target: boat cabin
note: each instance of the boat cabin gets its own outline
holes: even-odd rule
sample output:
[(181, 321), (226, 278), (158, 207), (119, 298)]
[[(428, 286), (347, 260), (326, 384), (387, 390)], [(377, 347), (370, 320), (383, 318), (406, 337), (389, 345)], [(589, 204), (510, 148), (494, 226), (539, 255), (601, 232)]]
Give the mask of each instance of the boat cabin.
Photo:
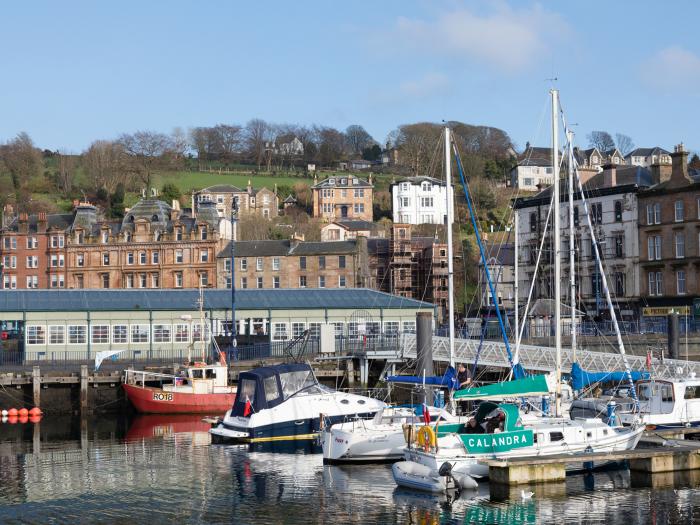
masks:
[(266, 409), (272, 408), (295, 396), (324, 393), (328, 392), (327, 388), (317, 382), (310, 365), (303, 363), (291, 363), (257, 368), (240, 374), (238, 384), (237, 396), (230, 415), (245, 417), (253, 413)]
[(683, 380), (645, 380), (637, 383), (637, 392), (640, 404), (640, 411), (641, 415), (650, 414), (675, 414), (680, 422), (691, 422), (700, 420), (700, 379), (690, 378)]
[(228, 386), (228, 370), (226, 366), (221, 364), (209, 364), (201, 363), (186, 368), (183, 375), (174, 379), (173, 384), (163, 386), (163, 391), (186, 392), (197, 394), (205, 394), (229, 392), (232, 388)]

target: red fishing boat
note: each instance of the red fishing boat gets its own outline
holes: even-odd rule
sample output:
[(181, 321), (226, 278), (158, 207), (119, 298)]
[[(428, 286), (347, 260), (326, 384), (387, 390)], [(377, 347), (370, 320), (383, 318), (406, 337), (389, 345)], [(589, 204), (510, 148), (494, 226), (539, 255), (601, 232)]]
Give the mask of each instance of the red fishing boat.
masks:
[[(208, 364), (202, 362), (187, 367), (181, 375), (169, 375), (142, 371), (126, 370), (123, 386), (127, 397), (138, 412), (157, 414), (190, 413), (213, 415), (222, 415), (233, 406), (237, 388), (228, 385), (228, 369), (224, 363)], [(149, 386), (157, 381), (160, 386)]]

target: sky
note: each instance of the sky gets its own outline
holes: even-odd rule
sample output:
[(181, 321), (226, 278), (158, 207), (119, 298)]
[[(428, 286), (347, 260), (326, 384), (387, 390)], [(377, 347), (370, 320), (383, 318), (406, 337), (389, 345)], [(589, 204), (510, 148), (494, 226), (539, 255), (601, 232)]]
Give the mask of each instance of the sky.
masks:
[(0, 85), (0, 144), (26, 130), (39, 147), (78, 153), (96, 139), (116, 139), (121, 133), (145, 130), (166, 131), (219, 124), (242, 124), (255, 117), (278, 123), (321, 124), (341, 128), (361, 123), (380, 144), (400, 123), (451, 120), (503, 128), (520, 150), (527, 144), (549, 144), (548, 90), (556, 85), (567, 120), (574, 125), (577, 145), (587, 146), (586, 135), (594, 129), (629, 135), (638, 147), (660, 146), (670, 149), (682, 140), (691, 151), (700, 149), (697, 127), (700, 99), (700, 41), (696, 35), (700, 2), (679, 0), (669, 4), (642, 0), (613, 2), (602, 0), (543, 2), (494, 0), (272, 1), (264, 2), (203, 1), (138, 1), (102, 2), (61, 1), (5, 2), (0, 13), (0, 47), (3, 51)]

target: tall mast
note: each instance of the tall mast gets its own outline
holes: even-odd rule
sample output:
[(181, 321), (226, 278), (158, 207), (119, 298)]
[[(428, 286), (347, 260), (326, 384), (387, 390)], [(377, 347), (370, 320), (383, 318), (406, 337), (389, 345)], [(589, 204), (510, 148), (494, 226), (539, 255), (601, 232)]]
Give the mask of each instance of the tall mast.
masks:
[(206, 328), (204, 320), (204, 316), (203, 303), (204, 305), (203, 289), (200, 281), (199, 294), (199, 298), (200, 324), (200, 333), (202, 356), (202, 362), (206, 362), (206, 349), (205, 338)]
[(554, 320), (556, 359), (556, 384), (555, 417), (561, 417), (561, 352), (562, 348), (561, 335), (561, 271), (560, 250), (561, 238), (560, 224), (561, 220), (560, 211), (559, 162), (558, 139), (558, 90), (550, 89), (552, 109), (552, 150), (553, 172), (553, 200), (554, 212), (553, 225), (554, 275)]
[(454, 368), (455, 329), (454, 324), (454, 292), (453, 269), (453, 241), (452, 226), (454, 221), (453, 196), (453, 192), (451, 180), (451, 148), (450, 129), (446, 125), (445, 130), (445, 169), (446, 191), (446, 223), (448, 251), (448, 316), (449, 338), (449, 354), (450, 366)]
[(514, 258), (514, 320), (516, 344), (519, 343), (519, 304), (519, 245), (519, 216), (516, 208), (514, 211), (514, 235), (515, 233), (514, 250), (515, 253)]
[(574, 218), (574, 166), (573, 143), (573, 132), (567, 129), (568, 153), (568, 183), (569, 213), (569, 256), (570, 290), (571, 320), (571, 342), (572, 358), (575, 363), (577, 361), (576, 354), (577, 341), (576, 340), (576, 292), (575, 269), (575, 241)]

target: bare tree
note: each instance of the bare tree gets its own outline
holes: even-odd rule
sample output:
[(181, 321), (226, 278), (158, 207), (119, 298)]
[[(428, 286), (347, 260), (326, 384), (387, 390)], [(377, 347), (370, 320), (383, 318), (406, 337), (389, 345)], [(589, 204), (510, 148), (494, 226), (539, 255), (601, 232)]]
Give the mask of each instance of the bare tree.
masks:
[(64, 197), (69, 197), (72, 193), (76, 170), (77, 163), (74, 155), (63, 153), (59, 151), (56, 156), (57, 160), (56, 180), (58, 188), (62, 193)]
[(604, 131), (593, 131), (587, 135), (589, 142), (589, 147), (595, 147), (602, 153), (611, 150), (615, 148), (615, 143), (611, 136), (608, 132)]
[(21, 132), (12, 140), (0, 148), (0, 157), (11, 176), (13, 186), (16, 192), (28, 182), (33, 177), (40, 174), (43, 166), (41, 152), (35, 147), (33, 142), (29, 135), (25, 132)]
[(103, 188), (110, 193), (114, 193), (118, 184), (125, 182), (125, 177), (126, 169), (124, 165), (126, 155), (121, 144), (116, 142), (99, 140), (92, 143), (88, 149), (83, 153), (82, 160), (83, 167), (91, 182), (92, 187), (96, 191)]
[(323, 166), (332, 166), (342, 159), (347, 153), (347, 143), (345, 135), (337, 129), (329, 127), (315, 127), (318, 146), (317, 160)]
[(618, 149), (624, 157), (634, 149), (635, 145), (630, 137), (624, 134), (616, 133), (615, 137), (615, 141)]
[(377, 143), (366, 130), (360, 125), (355, 124), (347, 127), (345, 133), (346, 138), (349, 149), (352, 154), (357, 155), (361, 154), (364, 149), (372, 146)]
[(190, 145), (194, 150), (196, 152), (199, 163), (199, 169), (202, 170), (202, 162), (205, 162), (210, 159), (214, 149), (214, 136), (212, 128), (204, 127), (197, 127), (190, 130)]
[(259, 169), (265, 159), (266, 149), (273, 138), (270, 133), (271, 127), (268, 123), (261, 119), (252, 119), (246, 124), (245, 133), (245, 140), (247, 153), (250, 159), (257, 164)]
[(174, 155), (174, 150), (171, 137), (161, 133), (149, 131), (138, 131), (133, 134), (124, 134), (120, 137), (119, 141), (126, 155), (126, 168), (146, 185), (147, 192), (152, 186), (152, 177), (157, 170), (172, 164)]
[(232, 125), (220, 124), (212, 128), (212, 133), (214, 152), (219, 159), (225, 162), (229, 162), (233, 161), (240, 151), (243, 140), (243, 130), (241, 126), (237, 125)]

